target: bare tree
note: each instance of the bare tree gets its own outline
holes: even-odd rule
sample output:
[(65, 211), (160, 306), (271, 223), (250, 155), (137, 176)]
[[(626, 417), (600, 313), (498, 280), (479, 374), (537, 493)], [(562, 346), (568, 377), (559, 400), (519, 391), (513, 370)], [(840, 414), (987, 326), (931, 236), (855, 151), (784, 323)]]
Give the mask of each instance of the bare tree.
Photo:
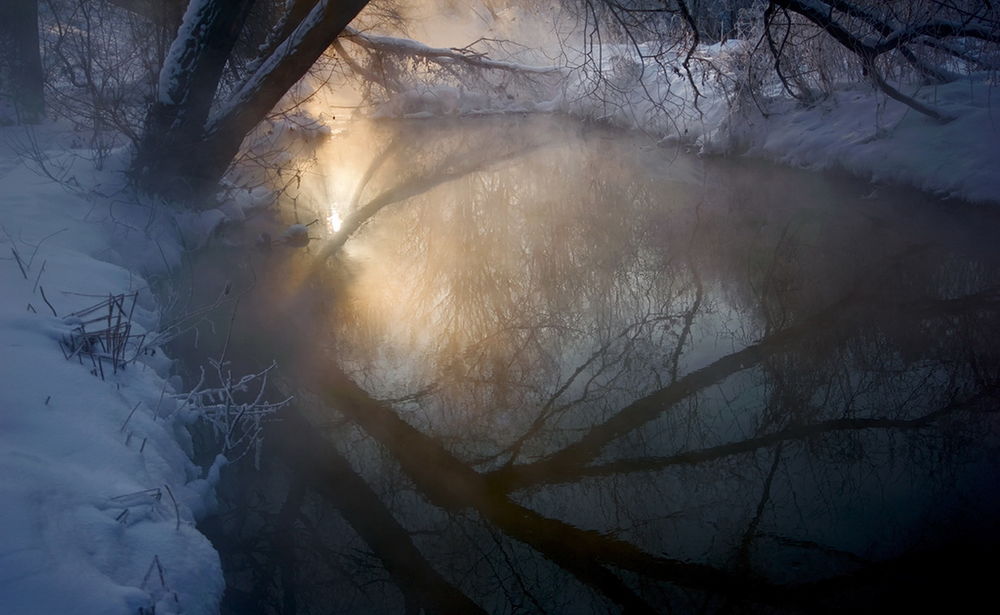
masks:
[[(997, 13), (989, 2), (967, 2), (960, 0), (926, 3), (869, 3), (828, 0), (809, 2), (801, 0), (771, 0), (765, 18), (768, 43), (775, 60), (775, 69), (787, 87), (792, 90), (782, 74), (782, 64), (792, 61), (776, 40), (782, 27), (776, 15), (785, 13), (785, 30), (793, 26), (787, 16), (789, 11), (806, 19), (808, 23), (824, 32), (856, 57), (864, 74), (882, 92), (921, 113), (941, 122), (951, 119), (939, 111), (894, 87), (884, 75), (883, 58), (896, 54), (915, 71), (921, 79), (935, 84), (954, 80), (959, 76), (946, 68), (939, 58), (929, 57), (927, 51), (954, 50), (953, 58), (963, 59), (962, 49), (971, 49), (971, 41), (995, 46), (1000, 43), (1000, 24)], [(979, 55), (973, 51), (969, 59)], [(979, 62), (973, 59), (973, 68)]]
[[(736, 28), (741, 20), (754, 26), (741, 34), (755, 43), (750, 53), (760, 58), (763, 47), (771, 58), (763, 70), (770, 72), (790, 95), (804, 102), (813, 102), (824, 93), (822, 80), (833, 81), (846, 63), (855, 66), (858, 73), (886, 95), (941, 123), (952, 118), (902, 90), (900, 82), (939, 84), (949, 82), (970, 71), (995, 68), (992, 56), (1000, 43), (1000, 15), (992, 3), (961, 0), (922, 2), (875, 2), (864, 0), (775, 0), (754, 4), (738, 1), (705, 3), (689, 0), (620, 2), (603, 1), (583, 3), (594, 17), (587, 23), (592, 32), (618, 29), (619, 37), (635, 46), (639, 57), (663, 70), (684, 71), (694, 92), (693, 103), (696, 107), (700, 94), (696, 76), (716, 69), (699, 51), (700, 43), (721, 37), (713, 32), (722, 14)], [(688, 39), (685, 52), (679, 53), (670, 46), (649, 51), (643, 33), (664, 40)], [(759, 87), (751, 77), (748, 87)]]

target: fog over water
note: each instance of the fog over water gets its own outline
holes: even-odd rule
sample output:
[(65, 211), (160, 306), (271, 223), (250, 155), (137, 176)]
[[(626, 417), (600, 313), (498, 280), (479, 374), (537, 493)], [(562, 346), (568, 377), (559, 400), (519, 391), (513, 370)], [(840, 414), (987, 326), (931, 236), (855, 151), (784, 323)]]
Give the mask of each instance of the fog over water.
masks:
[[(913, 585), (936, 584), (949, 597), (985, 591), (972, 557), (997, 546), (997, 386), (1000, 381), (1000, 254), (995, 213), (911, 191), (740, 159), (702, 159), (640, 137), (551, 116), (355, 123), (316, 148), (275, 221), (252, 221), (197, 257), (191, 280), (194, 296), (210, 298), (228, 281), (242, 295), (234, 318), (226, 314), (185, 353), (191, 362), (225, 347), (236, 368), (256, 369), (278, 360), (276, 390), (296, 396), (292, 416), (273, 424), (259, 472), (235, 467), (221, 492), (220, 514), (206, 524), (228, 568), (228, 612), (461, 612), (475, 606), (490, 613), (689, 612), (814, 612), (931, 604)], [(313, 220), (309, 248), (253, 248), (255, 234)]]

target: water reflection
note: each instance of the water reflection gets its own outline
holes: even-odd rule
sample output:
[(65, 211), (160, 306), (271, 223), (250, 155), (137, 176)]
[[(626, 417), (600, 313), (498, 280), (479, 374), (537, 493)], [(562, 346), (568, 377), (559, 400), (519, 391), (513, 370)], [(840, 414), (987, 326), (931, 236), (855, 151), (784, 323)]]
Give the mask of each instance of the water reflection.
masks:
[(255, 288), (238, 324), (263, 347), (246, 346), (244, 361), (283, 359), (287, 387), (299, 396), (301, 412), (274, 429), (265, 476), (231, 483), (222, 524), (233, 612), (388, 612), (628, 612), (809, 611), (906, 603), (905, 582), (916, 560), (923, 578), (954, 589), (968, 553), (997, 544), (995, 478), (997, 384), (1000, 379), (1000, 254), (991, 238), (997, 216), (903, 191), (880, 189), (838, 177), (806, 174), (745, 161), (702, 161), (625, 136), (549, 118), (360, 125), (329, 142), (317, 157), (329, 172), (304, 183), (295, 207), (326, 218), (335, 199), (344, 228), (312, 252), (254, 257)]

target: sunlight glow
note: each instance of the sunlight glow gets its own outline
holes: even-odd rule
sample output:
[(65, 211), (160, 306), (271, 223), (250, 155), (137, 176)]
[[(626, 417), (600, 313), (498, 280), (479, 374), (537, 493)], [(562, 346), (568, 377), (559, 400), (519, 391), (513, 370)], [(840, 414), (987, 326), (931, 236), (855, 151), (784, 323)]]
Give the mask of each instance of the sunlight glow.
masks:
[(342, 225), (342, 220), (340, 216), (336, 210), (331, 210), (330, 214), (327, 219), (328, 224), (332, 231), (336, 233), (341, 229)]

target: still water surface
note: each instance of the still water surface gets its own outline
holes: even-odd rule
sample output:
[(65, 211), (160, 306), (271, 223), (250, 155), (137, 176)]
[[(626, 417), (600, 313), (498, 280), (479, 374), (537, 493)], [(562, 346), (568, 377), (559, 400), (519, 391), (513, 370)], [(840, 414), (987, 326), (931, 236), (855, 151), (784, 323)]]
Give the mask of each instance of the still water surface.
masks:
[[(195, 295), (212, 296), (227, 281), (244, 290), (229, 337), (229, 313), (186, 356), (215, 356), (223, 344), (235, 368), (254, 370), (278, 359), (276, 392), (295, 395), (292, 411), (266, 435), (261, 471), (230, 467), (218, 515), (205, 524), (222, 552), (229, 582), (226, 611), (236, 613), (411, 613), (806, 612), (921, 607), (946, 608), (989, 587), (976, 557), (998, 546), (997, 396), (1000, 379), (1000, 225), (994, 212), (909, 191), (739, 159), (700, 159), (638, 137), (549, 118), (522, 118), (356, 124), (319, 146), (280, 213), (281, 224), (315, 220), (308, 249), (219, 247), (203, 252), (192, 269)], [(226, 240), (240, 246), (259, 230), (252, 223)]]

